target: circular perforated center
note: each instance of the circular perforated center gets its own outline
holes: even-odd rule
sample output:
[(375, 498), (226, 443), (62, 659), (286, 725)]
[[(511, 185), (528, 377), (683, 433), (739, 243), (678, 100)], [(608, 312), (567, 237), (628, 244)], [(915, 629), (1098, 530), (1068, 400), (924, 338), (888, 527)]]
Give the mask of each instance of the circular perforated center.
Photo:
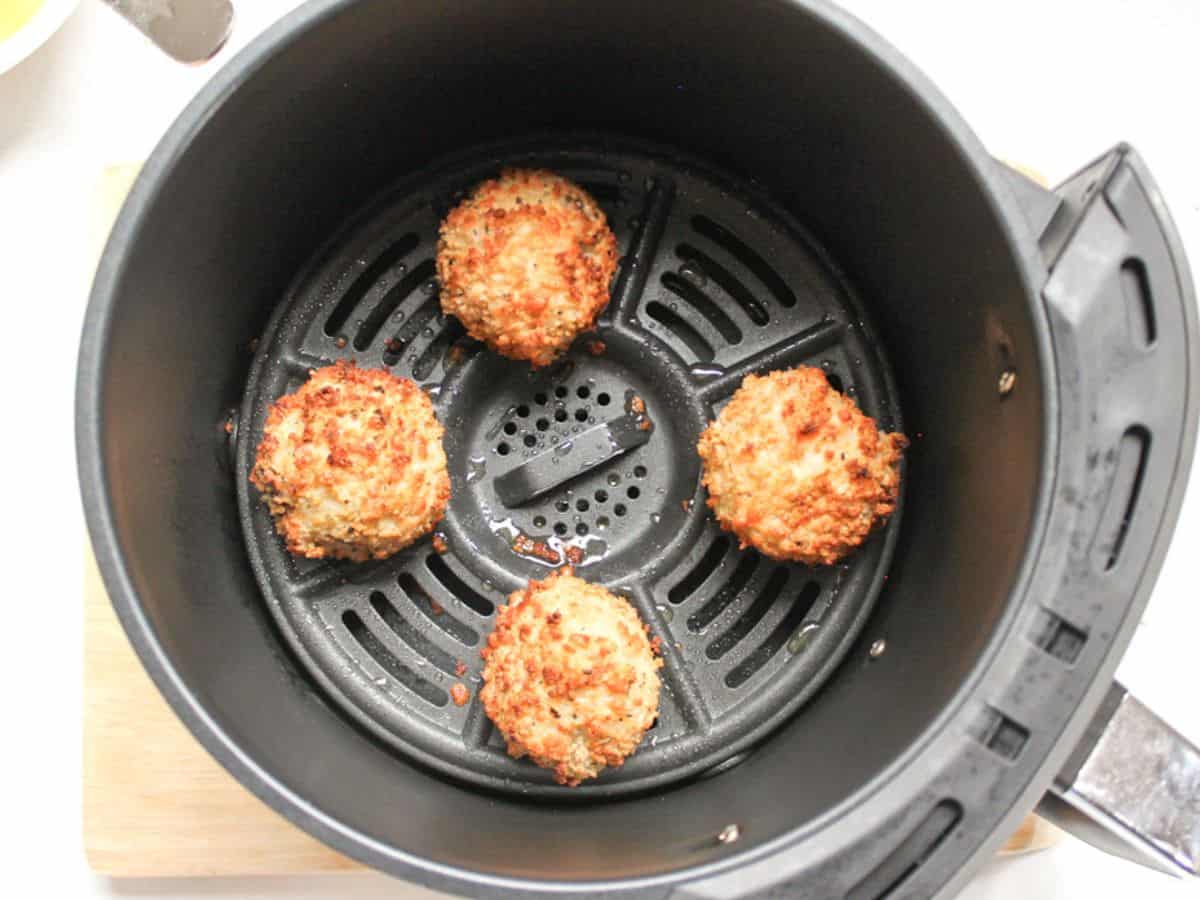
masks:
[[(327, 694), (380, 740), (448, 775), (496, 790), (570, 797), (605, 796), (663, 786), (731, 761), (800, 708), (848, 648), (882, 583), (900, 516), (842, 565), (820, 569), (777, 563), (742, 549), (708, 516), (695, 446), (701, 431), (746, 375), (805, 363), (822, 366), (832, 382), (890, 430), (901, 426), (895, 393), (861, 307), (810, 238), (766, 199), (680, 156), (609, 139), (605, 154), (540, 143), (495, 148), (422, 173), (351, 228), (284, 300), (260, 342), (236, 432), (239, 501), (248, 550), (269, 608), (289, 643)], [(247, 478), (269, 403), (301, 383), (311, 369), (341, 359), (388, 368), (428, 389), (444, 426), (452, 486), (450, 507), (436, 534), (387, 560), (366, 564), (310, 562), (289, 557)], [(555, 786), (549, 773), (509, 757), (478, 703), (482, 646), (508, 593), (564, 564), (630, 599), (664, 649), (659, 720), (626, 764), (574, 790)], [(458, 196), (505, 164), (547, 167), (580, 182), (604, 207), (624, 257), (601, 322), (553, 366), (536, 370), (485, 351), (439, 308), (433, 262), (438, 224)]]

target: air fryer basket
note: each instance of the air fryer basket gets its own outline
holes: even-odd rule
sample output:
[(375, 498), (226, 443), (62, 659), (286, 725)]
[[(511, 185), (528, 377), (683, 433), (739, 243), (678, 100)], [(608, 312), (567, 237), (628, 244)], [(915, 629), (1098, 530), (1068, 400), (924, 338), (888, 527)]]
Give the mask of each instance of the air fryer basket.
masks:
[[(114, 231), (97, 276), (79, 363), (80, 473), (95, 549), (118, 613), (151, 674), (196, 736), (246, 785), (317, 837), (383, 870), (462, 893), (563, 891), (718, 897), (772, 890), (799, 897), (929, 895), (954, 886), (1046, 788), (1131, 832), (1145, 833), (1156, 861), (1186, 867), (1197, 809), (1162, 822), (1129, 818), (1112, 762), (1157, 734), (1167, 794), (1193, 800), (1194, 754), (1108, 681), (1165, 551), (1192, 449), (1196, 417), (1195, 305), (1184, 261), (1154, 185), (1133, 152), (1119, 147), (1050, 194), (994, 163), (929, 83), (859, 24), (818, 2), (403, 4), (318, 0), (282, 22), (214, 79), (150, 159)], [(379, 565), (308, 564), (285, 554), (245, 477), (267, 403), (338, 357), (387, 366), (428, 386), (446, 426), (454, 492), (441, 554), (427, 541)], [(843, 566), (824, 570), (772, 564), (733, 547), (705, 514), (693, 441), (744, 372), (817, 363), (869, 412), (910, 435), (903, 512)], [(628, 595), (667, 646), (661, 719), (628, 765), (574, 791), (506, 755), (477, 706), (478, 645), (503, 594), (548, 566), (513, 544), (522, 534), (581, 551), (580, 573)], [(434, 228), (459, 192), (506, 164), (540, 164), (578, 179), (602, 201), (623, 248), (612, 308), (559, 366), (540, 374), (482, 352), (438, 311), (430, 261)], [(474, 699), (462, 709), (447, 701), (461, 660)]]
[[(373, 733), (435, 768), (493, 789), (583, 799), (657, 787), (727, 762), (779, 724), (815, 691), (853, 640), (883, 582), (900, 516), (843, 565), (822, 568), (777, 564), (737, 547), (707, 512), (695, 446), (701, 431), (747, 372), (813, 363), (890, 431), (902, 427), (897, 395), (862, 309), (845, 280), (797, 224), (750, 189), (705, 171), (676, 150), (642, 147), (601, 135), (580, 135), (493, 144), (409, 177), (327, 247), (284, 300), (258, 347), (243, 408), (246, 424), (235, 431), (240, 511), (255, 572), (283, 633), (323, 686)], [(443, 423), (453, 486), (449, 511), (434, 542), (428, 539), (379, 564), (316, 564), (289, 555), (248, 476), (270, 402), (338, 358), (412, 377), (433, 395)], [(449, 703), (452, 683), (479, 686), (480, 652), (496, 605), (508, 592), (574, 559), (578, 573), (627, 594), (661, 641), (667, 686), (656, 725), (630, 762), (575, 790), (554, 786), (550, 773), (509, 757), (477, 698), (463, 708)], [(456, 320), (442, 316), (432, 273), (438, 224), (464, 190), (508, 164), (551, 168), (586, 185), (603, 206), (624, 253), (612, 300), (598, 324), (559, 363), (541, 372), (480, 350)]]

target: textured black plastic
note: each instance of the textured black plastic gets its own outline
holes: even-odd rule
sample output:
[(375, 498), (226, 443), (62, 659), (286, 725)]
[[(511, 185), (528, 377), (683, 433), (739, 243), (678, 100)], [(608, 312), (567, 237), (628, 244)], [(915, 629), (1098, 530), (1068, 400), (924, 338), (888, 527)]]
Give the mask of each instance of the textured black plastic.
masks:
[[(670, 150), (599, 135), (571, 141), (536, 137), (486, 147), (442, 161), (399, 184), (334, 239), (297, 282), (263, 335), (250, 375), (236, 440), (239, 503), (250, 556), (271, 612), (293, 648), (329, 694), (373, 734), (445, 773), (492, 789), (583, 798), (645, 790), (703, 772), (739, 755), (800, 708), (830, 673), (857, 634), (883, 581), (901, 515), (840, 565), (820, 568), (777, 563), (736, 547), (708, 513), (694, 443), (744, 375), (805, 363), (818, 365), (888, 431), (902, 428), (896, 390), (861, 306), (829, 259), (798, 224), (754, 189)], [(423, 384), (444, 423), (453, 490), (438, 552), (427, 538), (388, 560), (366, 564), (310, 562), (288, 555), (258, 494), (246, 482), (268, 405), (303, 381), (311, 369), (340, 359), (388, 369)], [(627, 595), (663, 643), (664, 687), (658, 720), (632, 759), (579, 788), (564, 789), (530, 762), (511, 759), (478, 702), (482, 644), (505, 593), (570, 562), (580, 575)], [(508, 165), (548, 167), (584, 185), (602, 205), (624, 253), (610, 302), (595, 331), (581, 337), (561, 361), (541, 371), (485, 351), (440, 310), (432, 263), (439, 220), (470, 186)], [(467, 684), (472, 700), (461, 708), (449, 700), (455, 682)]]

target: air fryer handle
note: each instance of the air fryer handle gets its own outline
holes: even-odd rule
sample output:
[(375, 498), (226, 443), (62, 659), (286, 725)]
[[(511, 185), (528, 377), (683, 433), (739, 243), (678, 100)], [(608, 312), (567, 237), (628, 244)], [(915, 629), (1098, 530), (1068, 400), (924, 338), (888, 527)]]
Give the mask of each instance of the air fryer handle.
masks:
[[(1042, 294), (1050, 323), (1060, 398), (1056, 504), (1070, 544), (1058, 595), (1043, 600), (1069, 640), (1047, 650), (1072, 665), (1076, 654), (1112, 654), (1124, 644), (1088, 639), (1095, 611), (1127, 603), (1155, 579), (1177, 516), (1195, 444), (1200, 371), (1195, 296), (1180, 241), (1155, 184), (1137, 153), (1119, 145), (1050, 193), (1013, 173), (1014, 189), (1039, 240), (1048, 275)], [(1049, 819), (1100, 848), (1171, 873), (1197, 875), (1200, 868), (1200, 751), (1115, 683), (1038, 810)]]
[(1040, 806), (1038, 812), (1099, 849), (1175, 875), (1200, 875), (1200, 749), (1176, 732), (1118, 684), (1114, 683), (1082, 739)]

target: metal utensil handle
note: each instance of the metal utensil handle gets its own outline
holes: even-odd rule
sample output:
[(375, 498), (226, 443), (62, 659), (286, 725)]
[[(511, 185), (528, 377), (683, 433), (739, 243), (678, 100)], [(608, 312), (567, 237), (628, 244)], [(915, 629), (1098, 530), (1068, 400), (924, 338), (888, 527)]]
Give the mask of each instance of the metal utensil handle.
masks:
[(1200, 749), (1174, 730), (1120, 685), (1114, 683), (1082, 740), (1053, 785), (1053, 797), (1038, 810), (1098, 848), (1175, 875), (1200, 875)]
[(210, 59), (224, 45), (232, 29), (233, 8), (229, 0), (103, 0), (172, 58), (185, 63), (199, 63)]

